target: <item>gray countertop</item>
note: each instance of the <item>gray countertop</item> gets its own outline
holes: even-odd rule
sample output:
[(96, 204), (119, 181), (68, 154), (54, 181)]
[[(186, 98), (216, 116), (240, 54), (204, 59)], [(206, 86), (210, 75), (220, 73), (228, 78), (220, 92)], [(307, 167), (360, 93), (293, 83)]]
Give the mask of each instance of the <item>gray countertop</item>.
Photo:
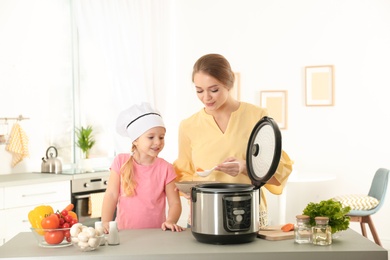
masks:
[(230, 245), (217, 245), (200, 243), (193, 237), (190, 229), (180, 233), (167, 231), (165, 232), (159, 229), (141, 229), (139, 230), (124, 230), (119, 232), (120, 238), (120, 245), (114, 246), (102, 246), (95, 251), (87, 252), (82, 252), (73, 246), (60, 248), (42, 248), (38, 246), (32, 233), (26, 232), (20, 233), (0, 248), (0, 259), (7, 259), (87, 259), (95, 260), (102, 259), (136, 259), (178, 259), (183, 260), (202, 259), (244, 260), (249, 259), (296, 260), (312, 259), (319, 260), (343, 260), (347, 259), (360, 260), (374, 259), (379, 260), (388, 260), (388, 251), (350, 229), (342, 233), (341, 237), (337, 239), (329, 246), (315, 246), (311, 244), (296, 244), (293, 240), (271, 241), (257, 239), (251, 243)]
[(108, 176), (110, 172), (107, 170), (99, 170), (99, 171), (87, 173), (67, 173), (61, 174), (41, 173), (37, 172), (23, 173), (19, 173), (0, 175), (0, 187), (7, 187), (12, 186), (25, 185), (39, 183), (51, 182), (62, 181), (70, 181), (74, 179), (77, 179), (95, 177)]

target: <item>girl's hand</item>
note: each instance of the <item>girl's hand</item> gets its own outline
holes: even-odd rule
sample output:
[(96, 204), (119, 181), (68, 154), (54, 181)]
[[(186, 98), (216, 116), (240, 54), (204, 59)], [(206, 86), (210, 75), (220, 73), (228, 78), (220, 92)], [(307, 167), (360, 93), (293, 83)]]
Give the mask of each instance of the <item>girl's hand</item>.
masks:
[(102, 223), (103, 227), (103, 230), (104, 234), (108, 234), (109, 232), (109, 222), (104, 222)]
[(180, 232), (185, 230), (185, 229), (178, 225), (174, 223), (172, 223), (168, 221), (167, 221), (163, 223), (161, 227), (162, 230), (165, 231), (169, 229), (173, 232)]

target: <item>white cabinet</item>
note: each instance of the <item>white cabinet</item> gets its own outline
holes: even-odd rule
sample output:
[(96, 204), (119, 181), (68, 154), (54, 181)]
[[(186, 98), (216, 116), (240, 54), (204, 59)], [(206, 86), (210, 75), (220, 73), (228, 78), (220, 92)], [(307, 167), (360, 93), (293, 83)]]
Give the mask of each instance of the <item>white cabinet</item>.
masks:
[(58, 182), (51, 182), (27, 185), (4, 187), (4, 195), (3, 193), (4, 206), (0, 218), (1, 218), (0, 223), (5, 223), (1, 230), (0, 228), (2, 236), (5, 235), (5, 241), (7, 241), (20, 232), (30, 232), (30, 228), (31, 226), (28, 219), (28, 213), (37, 206), (42, 205), (51, 205), (54, 211), (61, 210), (71, 202), (71, 196), (70, 181), (60, 181)]
[(5, 232), (1, 232), (1, 231), (5, 230), (5, 224), (4, 207), (4, 188), (0, 187), (0, 246), (5, 242)]

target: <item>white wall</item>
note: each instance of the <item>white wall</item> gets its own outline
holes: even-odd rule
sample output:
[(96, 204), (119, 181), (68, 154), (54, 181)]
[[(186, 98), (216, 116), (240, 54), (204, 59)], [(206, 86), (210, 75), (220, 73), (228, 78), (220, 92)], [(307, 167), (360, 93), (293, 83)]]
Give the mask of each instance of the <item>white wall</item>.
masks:
[[(228, 0), (218, 1), (199, 0), (195, 1), (177, 1), (177, 42), (178, 85), (179, 98), (178, 113), (183, 118), (197, 110), (200, 102), (196, 98), (191, 82), (191, 69), (193, 64), (201, 55), (214, 52), (222, 54), (230, 61), (234, 70), (241, 73), (241, 100), (259, 104), (261, 90), (288, 90), (288, 129), (282, 131), (284, 148), (295, 162), (294, 174), (314, 176), (333, 175), (337, 180), (320, 183), (289, 183), (286, 219), (293, 222), (295, 215), (301, 213), (308, 200), (316, 201), (347, 193), (367, 193), (373, 176), (378, 167), (390, 168), (390, 112), (387, 92), (390, 85), (389, 73), (390, 69), (390, 1), (376, 0), (372, 1), (286, 0), (269, 1), (247, 0), (242, 1)], [(335, 65), (335, 105), (331, 107), (307, 107), (304, 103), (304, 67), (313, 65)], [(373, 218), (383, 244), (390, 248), (390, 229), (385, 216), (390, 214), (390, 194), (385, 205)], [(278, 199), (270, 196), (270, 215), (274, 214), (273, 223), (278, 221)], [(353, 223), (351, 227), (360, 231), (359, 227)]]
[[(291, 222), (309, 200), (315, 201), (346, 193), (367, 193), (374, 173), (378, 167), (390, 168), (390, 148), (389, 128), (390, 110), (388, 106), (387, 89), (390, 84), (389, 72), (390, 68), (390, 0), (337, 1), (327, 0), (212, 0), (175, 0), (175, 33), (173, 40), (177, 51), (173, 57), (177, 65), (174, 83), (177, 92), (165, 94), (177, 97), (176, 109), (166, 108), (171, 113), (163, 115), (169, 123), (166, 147), (161, 155), (172, 162), (176, 156), (178, 122), (202, 107), (196, 97), (191, 81), (191, 68), (196, 59), (204, 54), (214, 52), (223, 54), (229, 59), (234, 70), (241, 73), (241, 100), (259, 105), (260, 90), (288, 90), (288, 129), (282, 131), (284, 148), (295, 162), (294, 173), (298, 175), (320, 177), (324, 175), (333, 175), (335, 180), (319, 183), (292, 183), (288, 185), (286, 220)], [(31, 120), (25, 123), (32, 143), (37, 144), (31, 150), (29, 169), (39, 170), (41, 158), (46, 147), (39, 144), (46, 138), (42, 134), (45, 128), (35, 123), (40, 110), (54, 109), (53, 103), (47, 106), (48, 97), (39, 92), (39, 80), (35, 81), (33, 86), (23, 86), (22, 91), (29, 93), (15, 107), (16, 98), (4, 98), (3, 94), (9, 87), (0, 81), (0, 118), (30, 113)], [(331, 107), (308, 107), (304, 105), (304, 66), (325, 65), (335, 65), (335, 84), (336, 90), (335, 105)], [(385, 248), (390, 248), (390, 227), (385, 216), (390, 214), (390, 194), (383, 208), (373, 218)], [(270, 223), (278, 223), (280, 197), (269, 195)], [(0, 164), (8, 159), (5, 152), (0, 152)], [(25, 163), (10, 172), (21, 172)], [(10, 173), (9, 169), (0, 168), (0, 173)], [(185, 220), (188, 207), (182, 215)], [(351, 224), (352, 228), (359, 230), (357, 225)], [(51, 117), (47, 115), (40, 122)], [(0, 56), (7, 52), (3, 49)]]

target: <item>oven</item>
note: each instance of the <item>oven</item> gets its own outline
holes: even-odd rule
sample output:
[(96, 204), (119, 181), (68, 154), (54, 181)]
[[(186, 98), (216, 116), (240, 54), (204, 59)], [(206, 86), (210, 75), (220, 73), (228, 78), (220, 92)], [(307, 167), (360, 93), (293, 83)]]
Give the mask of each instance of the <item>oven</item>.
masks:
[(78, 217), (80, 223), (84, 225), (94, 227), (94, 223), (97, 221), (101, 221), (101, 208), (103, 200), (104, 193), (107, 187), (108, 181), (109, 176), (89, 177), (74, 178), (71, 182), (71, 201), (74, 205), (74, 210)]

